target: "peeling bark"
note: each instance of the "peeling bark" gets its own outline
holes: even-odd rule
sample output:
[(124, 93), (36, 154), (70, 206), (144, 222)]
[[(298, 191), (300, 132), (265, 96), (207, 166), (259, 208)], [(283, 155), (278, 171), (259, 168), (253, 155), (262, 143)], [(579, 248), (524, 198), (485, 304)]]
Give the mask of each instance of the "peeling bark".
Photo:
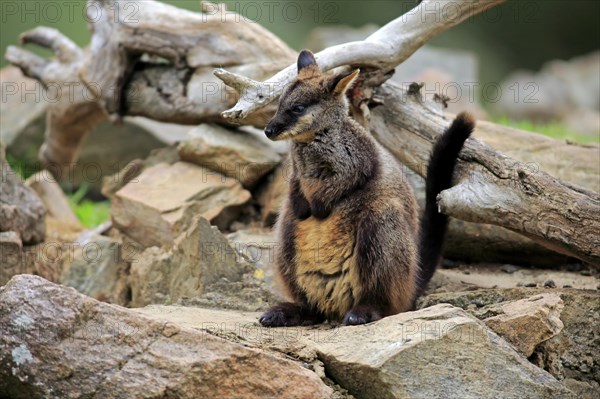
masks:
[[(556, 178), (530, 164), (517, 161), (495, 150), (477, 139), (483, 129), (490, 133), (490, 124), (483, 124), (467, 142), (460, 155), (455, 186), (439, 194), (438, 201), (440, 211), (448, 215), (465, 221), (497, 225), (519, 233), (557, 252), (583, 260), (600, 267), (600, 195), (596, 192)], [(378, 93), (385, 100), (385, 106), (376, 108), (371, 112), (371, 130), (377, 139), (407, 166), (423, 176), (431, 146), (435, 139), (450, 124), (437, 105), (423, 98), (419, 90), (406, 91), (393, 83), (386, 83)], [(589, 177), (598, 179), (597, 161), (599, 146), (581, 147), (577, 153), (582, 159), (573, 162), (588, 163)]]
[[(197, 124), (203, 122), (226, 122), (220, 114), (224, 109), (234, 104), (238, 97), (235, 91), (225, 87), (212, 73), (215, 67), (222, 66), (256, 79), (264, 79), (287, 65), (294, 59), (295, 53), (283, 42), (264, 28), (243, 18), (233, 18), (234, 14), (225, 10), (224, 6), (203, 2), (203, 13), (194, 13), (151, 0), (122, 2), (107, 0), (94, 0), (94, 7), (88, 8), (103, 17), (91, 23), (92, 39), (88, 49), (82, 50), (69, 39), (54, 29), (38, 27), (21, 35), (21, 44), (35, 44), (53, 51), (56, 58), (47, 60), (19, 47), (10, 46), (6, 53), (7, 60), (21, 69), (25, 75), (39, 80), (48, 89), (60, 93), (58, 100), (50, 105), (49, 109), (45, 142), (40, 152), (41, 161), (55, 173), (60, 173), (64, 167), (77, 159), (77, 152), (83, 137), (99, 123), (107, 119), (117, 122), (125, 115), (139, 115), (162, 121), (184, 124)], [(274, 110), (274, 105), (255, 114), (244, 123), (262, 126)], [(118, 15), (127, 16), (133, 4), (136, 8), (135, 19), (113, 17), (118, 6)]]

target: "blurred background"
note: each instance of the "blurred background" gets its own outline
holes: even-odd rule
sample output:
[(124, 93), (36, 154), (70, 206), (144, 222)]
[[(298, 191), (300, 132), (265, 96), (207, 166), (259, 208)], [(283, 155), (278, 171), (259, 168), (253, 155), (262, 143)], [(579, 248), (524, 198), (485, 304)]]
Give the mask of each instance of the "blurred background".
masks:
[[(546, 61), (557, 59), (566, 60), (598, 50), (600, 37), (600, 0), (511, 0), (440, 35), (431, 41), (431, 45), (473, 52), (479, 58), (481, 79), (487, 81), (499, 81), (516, 69), (539, 70)], [(307, 43), (307, 39), (314, 27), (343, 25), (358, 28), (368, 24), (383, 25), (414, 7), (418, 2), (414, 0), (293, 1), (289, 0), (269, 1), (238, 1), (226, 0), (218, 2), (227, 4), (229, 9), (237, 12), (268, 28), (295, 49), (302, 49)], [(19, 34), (38, 25), (45, 25), (59, 29), (81, 46), (88, 44), (90, 36), (82, 14), (84, 1), (3, 1), (0, 46), (4, 51), (8, 45), (17, 44)], [(200, 0), (162, 0), (168, 4), (198, 12)], [(12, 3), (31, 13), (11, 15)], [(2, 58), (0, 65), (5, 67), (6, 61)], [(70, 9), (73, 15), (69, 18)]]
[[(534, 128), (542, 122), (562, 122), (574, 133), (571, 137), (580, 141), (598, 142), (598, 120), (588, 112), (580, 113), (580, 109), (597, 111), (600, 73), (600, 0), (511, 0), (477, 16), (433, 39), (429, 46), (452, 50), (444, 53), (427, 53), (407, 70), (399, 68), (395, 77), (403, 82), (419, 79), (426, 82), (432, 93), (436, 88), (433, 82), (458, 82), (460, 87), (446, 87), (448, 97), (466, 97), (466, 91), (473, 90), (482, 109), (480, 117), (488, 116), (505, 123), (515, 120), (523, 121), (525, 128)], [(295, 49), (310, 48), (315, 51), (332, 44), (364, 38), (378, 27), (407, 12), (417, 4), (416, 0), (324, 1), (236, 1), (226, 0), (227, 8), (269, 29)], [(83, 13), (85, 1), (3, 1), (1, 5), (1, 22), (0, 47), (3, 54), (7, 46), (17, 44), (19, 34), (38, 25), (55, 27), (82, 46), (88, 45), (90, 37)], [(162, 0), (168, 4), (199, 12), (200, 0)], [(559, 95), (566, 85), (570, 92)], [(457, 99), (457, 108), (466, 108)], [(0, 66), (6, 66), (6, 60), (2, 57)], [(497, 93), (500, 84), (504, 95)], [(560, 61), (572, 61), (572, 66)], [(570, 115), (575, 108), (577, 116)]]
[[(479, 118), (581, 144), (599, 144), (600, 137), (600, 0), (510, 0), (439, 35), (396, 69), (393, 80), (406, 85), (414, 81), (425, 82), (425, 95), (441, 93), (449, 97), (449, 112), (469, 110)], [(283, 0), (236, 1), (226, 0), (228, 9), (264, 26), (297, 50), (308, 47), (315, 52), (334, 44), (363, 39), (383, 25), (414, 8), (418, 2), (414, 0), (327, 1), (293, 1)], [(85, 1), (18, 1), (1, 0), (0, 5), (0, 49), (4, 55), (8, 45), (17, 45), (19, 34), (37, 26), (49, 26), (59, 30), (83, 47), (89, 45), (90, 35), (85, 17)], [(7, 144), (9, 161), (25, 177), (36, 171), (37, 153), (43, 137), (45, 108), (39, 104), (16, 104), (14, 109), (3, 100), (1, 105), (2, 139)], [(119, 128), (109, 124), (102, 124), (81, 153), (84, 160), (110, 164), (144, 157), (152, 149), (171, 143), (160, 136), (162, 128), (149, 129), (147, 125), (126, 126), (128, 141), (123, 145)], [(162, 0), (168, 4), (193, 11), (200, 11), (200, 0)], [(100, 197), (98, 182), (74, 197), (77, 202), (83, 197)], [(11, 81), (17, 72), (8, 72), (6, 59), (0, 57), (3, 81)], [(51, 53), (29, 45), (30, 50), (46, 56)], [(76, 194), (80, 182), (75, 182), (67, 191)], [(28, 112), (18, 111), (19, 105)]]

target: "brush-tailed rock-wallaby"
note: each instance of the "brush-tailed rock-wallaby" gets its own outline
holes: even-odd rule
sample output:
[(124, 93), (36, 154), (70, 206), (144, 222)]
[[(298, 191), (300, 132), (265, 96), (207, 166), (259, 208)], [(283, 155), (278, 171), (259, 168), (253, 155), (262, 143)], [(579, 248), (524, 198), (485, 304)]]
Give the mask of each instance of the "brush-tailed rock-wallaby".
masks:
[(279, 281), (292, 301), (275, 305), (261, 316), (260, 323), (265, 326), (288, 326), (314, 324), (326, 320), (341, 320), (345, 324), (362, 324), (414, 308), (415, 301), (431, 278), (440, 259), (448, 218), (437, 211), (436, 198), (439, 192), (450, 187), (453, 172), (459, 152), (474, 128), (474, 119), (467, 113), (459, 114), (433, 147), (426, 175), (426, 206), (419, 222), (418, 207), (415, 197), (398, 161), (371, 136), (369, 132), (351, 118), (346, 93), (359, 75), (359, 70), (329, 76), (321, 72), (312, 53), (304, 49), (298, 57), (298, 76), (283, 92), (275, 115), (264, 130), (269, 139), (291, 141), (290, 155), (292, 168), (289, 184), (289, 194), (283, 204), (276, 227), (279, 244), (276, 253), (276, 265)]

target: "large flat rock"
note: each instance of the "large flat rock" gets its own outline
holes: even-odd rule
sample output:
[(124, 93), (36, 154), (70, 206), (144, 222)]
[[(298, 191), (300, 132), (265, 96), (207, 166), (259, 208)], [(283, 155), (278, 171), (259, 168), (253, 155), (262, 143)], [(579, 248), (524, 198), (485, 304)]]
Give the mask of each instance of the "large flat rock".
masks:
[(200, 215), (223, 228), (234, 218), (239, 207), (247, 202), (251, 196), (249, 192), (243, 189), (238, 181), (203, 167), (184, 162), (177, 162), (172, 165), (161, 163), (148, 168), (118, 191), (111, 199), (112, 207), (111, 212), (114, 226), (141, 244), (145, 247), (158, 246), (171, 246), (177, 236), (188, 228), (193, 215)]
[[(563, 303), (560, 319), (563, 324), (562, 332), (540, 343), (535, 349), (530, 359), (536, 365), (546, 370), (559, 380), (564, 381), (569, 388), (576, 392), (578, 398), (593, 399), (600, 397), (600, 357), (596, 354), (600, 353), (600, 329), (600, 290), (594, 290), (520, 288), (511, 289), (491, 289), (466, 292), (450, 292), (429, 295), (420, 301), (422, 307), (440, 303), (448, 303), (465, 309), (480, 319), (484, 320), (507, 313), (502, 309), (508, 303), (549, 293), (559, 296)], [(539, 325), (530, 327), (540, 329)], [(532, 330), (528, 330), (528, 334), (532, 335)]]
[(446, 304), (441, 304), (429, 308), (385, 318), (369, 325), (341, 327), (327, 326), (265, 329), (256, 323), (259, 313), (235, 312), (167, 306), (155, 306), (139, 309), (141, 313), (157, 316), (173, 322), (212, 333), (248, 345), (280, 351), (305, 360), (323, 364), (326, 375), (357, 398), (454, 398), (458, 399), (483, 398), (575, 398), (571, 391), (548, 373), (532, 364), (504, 340), (471, 315), (460, 309)]
[(35, 276), (21, 275), (15, 277), (0, 290), (0, 396), (17, 399), (94, 397), (101, 398), (262, 398), (331, 398), (334, 392), (315, 375), (298, 363), (262, 351), (226, 341), (205, 331), (187, 327), (156, 316), (146, 315), (114, 305), (102, 303), (78, 293), (73, 289), (57, 285)]

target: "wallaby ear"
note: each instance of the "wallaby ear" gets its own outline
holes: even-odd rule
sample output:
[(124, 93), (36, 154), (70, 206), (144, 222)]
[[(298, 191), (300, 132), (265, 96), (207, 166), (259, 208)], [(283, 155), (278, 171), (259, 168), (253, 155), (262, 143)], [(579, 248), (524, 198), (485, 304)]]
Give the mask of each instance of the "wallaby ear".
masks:
[(305, 50), (301, 51), (298, 57), (297, 63), (298, 73), (302, 70), (311, 66), (315, 66), (317, 65), (316, 60), (313, 54), (310, 50)]
[(360, 72), (359, 68), (349, 72), (344, 72), (337, 75), (332, 78), (330, 85), (330, 89), (334, 95), (343, 95), (354, 83)]

